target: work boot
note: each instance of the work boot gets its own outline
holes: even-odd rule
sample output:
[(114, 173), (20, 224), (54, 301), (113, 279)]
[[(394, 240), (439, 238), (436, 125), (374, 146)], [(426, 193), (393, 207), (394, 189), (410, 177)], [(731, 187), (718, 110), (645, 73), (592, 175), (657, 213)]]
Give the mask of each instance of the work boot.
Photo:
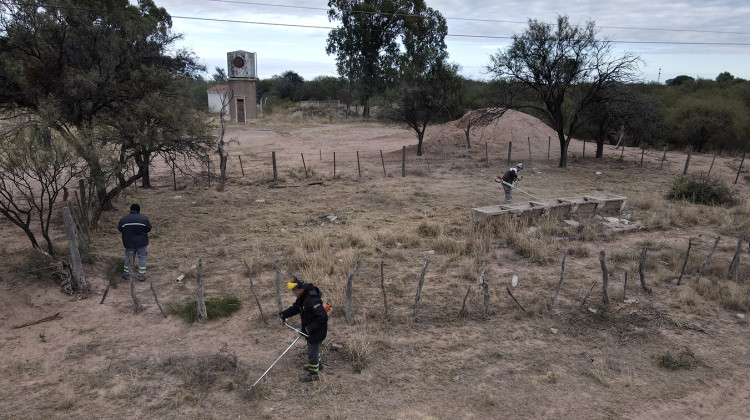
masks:
[(138, 281), (141, 282), (145, 282), (147, 278), (145, 274), (141, 276), (140, 274), (138, 277)]
[(306, 371), (311, 372), (315, 372), (319, 371), (323, 369), (323, 363), (321, 362), (316, 366), (317, 365), (312, 365), (308, 363), (304, 364), (303, 369)]
[(299, 378), (300, 382), (310, 382), (317, 381), (319, 380), (319, 376), (317, 372), (311, 372), (307, 375), (301, 375)]

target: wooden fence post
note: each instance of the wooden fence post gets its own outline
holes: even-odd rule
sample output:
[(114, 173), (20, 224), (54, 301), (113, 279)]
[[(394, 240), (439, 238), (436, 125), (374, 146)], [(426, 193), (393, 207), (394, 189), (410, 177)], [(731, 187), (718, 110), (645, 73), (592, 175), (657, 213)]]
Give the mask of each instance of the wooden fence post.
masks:
[(160, 304), (157, 294), (154, 287), (153, 282), (150, 282), (150, 288), (154, 296), (157, 306), (165, 319), (166, 318), (168, 317), (164, 310)]
[(718, 150), (714, 153), (713, 157), (708, 173), (708, 175), (710, 175), (715, 162), (716, 157), (718, 152)]
[(646, 146), (642, 145), (642, 153), (640, 163), (640, 167), (643, 167), (643, 163), (645, 151), (645, 147)]
[(745, 158), (746, 152), (743, 152), (743, 154), (740, 166), (739, 167), (737, 175), (734, 183), (737, 184), (739, 176), (740, 176), (744, 162)]
[(551, 136), (548, 136), (548, 151), (547, 160), (550, 160), (551, 142)]
[(551, 310), (558, 295), (562, 285), (564, 279), (565, 263), (566, 258), (567, 254), (563, 256), (561, 267), (561, 273), (555, 293), (551, 298), (549, 303), (548, 304), (548, 309)]
[(241, 167), (241, 172), (243, 177), (245, 176), (243, 163), (242, 162), (241, 155), (238, 155), (239, 162)]
[(73, 275), (78, 293), (85, 299), (88, 295), (88, 289), (83, 269), (77, 241), (77, 230), (75, 222), (68, 206), (64, 206), (62, 209), (62, 214), (68, 241)]
[(683, 175), (686, 175), (688, 171), (690, 161), (693, 149), (692, 144), (689, 148), (685, 164), (683, 172)]
[(402, 149), (402, 177), (405, 177), (406, 175), (406, 146), (403, 146)]
[(718, 236), (714, 243), (713, 247), (700, 268), (695, 282), (695, 286), (697, 286), (700, 279), (702, 275), (703, 271), (707, 265), (711, 257), (715, 251), (720, 241), (721, 237), (722, 236)]
[(529, 161), (533, 160), (532, 159), (532, 154), (530, 141), (530, 137), (527, 137), (528, 142), (529, 156)]
[(301, 156), (306, 179), (308, 178), (308, 172), (306, 168), (306, 164), (305, 162), (304, 155), (305, 154), (301, 153)]
[(688, 262), (689, 255), (692, 244), (692, 238), (689, 238), (689, 241), (687, 249), (686, 254), (685, 260), (682, 267), (680, 275), (677, 280), (677, 285), (681, 285), (681, 280), (684, 274), (685, 269)]
[(360, 162), (359, 153), (357, 150), (356, 155), (357, 159), (358, 173), (360, 179), (361, 177), (361, 169)]
[(583, 141), (583, 148), (582, 157), (585, 158), (586, 143), (587, 143), (585, 139)]
[(275, 288), (277, 304), (278, 312), (281, 312), (283, 309), (281, 301), (280, 282), (280, 269), (279, 260), (275, 260), (276, 273), (275, 280)]
[(346, 320), (348, 325), (354, 325), (352, 310), (352, 296), (353, 282), (353, 278), (359, 267), (361, 261), (357, 260), (356, 264), (350, 273), (347, 279), (346, 286), (346, 293), (345, 314)]
[(381, 149), (380, 152), (381, 161), (383, 169), (384, 177), (387, 177), (384, 161), (384, 159), (383, 154)]
[(336, 152), (333, 152), (333, 171), (334, 179), (336, 176)]
[(388, 314), (388, 309), (387, 296), (384, 284), (384, 261), (381, 261), (380, 267), (381, 279), (381, 288), (383, 296), (383, 299), (385, 314), (386, 319), (389, 319)]
[(424, 281), (425, 274), (430, 261), (431, 260), (427, 259), (422, 269), (421, 275), (419, 281), (414, 304), (414, 316), (416, 322), (422, 322), (419, 316), (418, 307), (420, 296)]
[(274, 182), (277, 182), (278, 178), (277, 177), (277, 166), (276, 153), (274, 150), (272, 153), (272, 158), (273, 174), (273, 178)]
[[(599, 259), (602, 271), (603, 287), (602, 295), (602, 299), (603, 303), (609, 303), (608, 290), (608, 274), (606, 266), (605, 257), (605, 251), (602, 250), (599, 255)], [(623, 148), (624, 150), (624, 145)]]
[(250, 289), (253, 296), (255, 300), (264, 323), (267, 325), (268, 323), (267, 319), (264, 313), (260, 302), (254, 290), (254, 286), (252, 278), (252, 273), (250, 268), (247, 262), (243, 260), (243, 262), (246, 268), (247, 274), (249, 278), (250, 284)]
[(644, 271), (645, 266), (646, 262), (647, 250), (647, 246), (644, 246), (639, 263), (638, 271), (639, 271), (640, 280), (641, 286), (643, 290), (650, 294), (652, 293), (652, 289), (648, 288), (646, 285)]
[(669, 143), (665, 144), (664, 154), (663, 155), (660, 166), (660, 170), (661, 170), (666, 159), (666, 156), (668, 148), (668, 144)]
[(199, 322), (203, 323), (208, 320), (207, 312), (205, 304), (204, 295), (204, 288), (203, 283), (201, 278), (202, 266), (202, 261), (203, 260), (199, 259), (197, 269), (197, 282), (198, 286), (197, 293), (197, 304), (198, 318)]
[(738, 242), (733, 259), (730, 263), (727, 276), (731, 275), (735, 281), (738, 281), (741, 252), (741, 247), (744, 241), (746, 233), (744, 229), (739, 235)]

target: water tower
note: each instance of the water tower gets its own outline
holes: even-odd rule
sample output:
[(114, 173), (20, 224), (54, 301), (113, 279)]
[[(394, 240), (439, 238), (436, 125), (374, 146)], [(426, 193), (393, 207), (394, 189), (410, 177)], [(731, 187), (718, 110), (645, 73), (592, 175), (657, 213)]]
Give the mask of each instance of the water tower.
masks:
[(240, 50), (227, 53), (227, 70), (228, 77), (227, 100), (229, 100), (229, 109), (230, 121), (236, 123), (243, 124), (248, 120), (257, 120), (257, 106), (256, 102), (257, 90), (257, 72), (256, 53)]

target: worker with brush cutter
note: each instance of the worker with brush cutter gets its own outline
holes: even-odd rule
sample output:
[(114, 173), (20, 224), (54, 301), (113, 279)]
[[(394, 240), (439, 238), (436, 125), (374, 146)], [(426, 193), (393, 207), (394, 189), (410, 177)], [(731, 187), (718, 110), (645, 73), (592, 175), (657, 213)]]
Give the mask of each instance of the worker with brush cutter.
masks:
[(287, 289), (293, 292), (296, 297), (295, 303), (287, 309), (278, 313), (283, 321), (290, 317), (300, 314), (301, 320), (301, 331), (306, 334), (308, 361), (303, 367), (309, 374), (300, 376), (300, 381), (305, 382), (315, 381), (319, 380), (318, 373), (321, 367), (320, 361), (322, 342), (326, 338), (329, 306), (322, 301), (322, 293), (315, 285), (301, 281), (293, 275), (287, 284)]
[(515, 167), (511, 167), (502, 177), (499, 176), (495, 178), (495, 182), (502, 183), (505, 194), (505, 204), (512, 204), (512, 188), (515, 188), (518, 178), (518, 172), (524, 168), (523, 163), (518, 163)]

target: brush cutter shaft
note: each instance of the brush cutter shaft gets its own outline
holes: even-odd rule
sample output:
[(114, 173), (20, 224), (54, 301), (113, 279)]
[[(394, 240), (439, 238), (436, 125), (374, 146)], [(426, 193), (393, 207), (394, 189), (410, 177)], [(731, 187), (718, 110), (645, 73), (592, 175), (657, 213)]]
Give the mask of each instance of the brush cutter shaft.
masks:
[(284, 325), (293, 330), (302, 336), (307, 337), (309, 337), (309, 335), (294, 327), (289, 324), (284, 320), (284, 322), (283, 320)]
[(266, 375), (281, 358), (291, 349), (302, 336), (298, 335), (296, 338), (286, 349), (274, 362), (248, 390), (248, 391), (254, 388)]
[(519, 188), (512, 184), (503, 181), (502, 184), (506, 185), (523, 193), (531, 197), (536, 200), (540, 200), (538, 198), (523, 190)]

